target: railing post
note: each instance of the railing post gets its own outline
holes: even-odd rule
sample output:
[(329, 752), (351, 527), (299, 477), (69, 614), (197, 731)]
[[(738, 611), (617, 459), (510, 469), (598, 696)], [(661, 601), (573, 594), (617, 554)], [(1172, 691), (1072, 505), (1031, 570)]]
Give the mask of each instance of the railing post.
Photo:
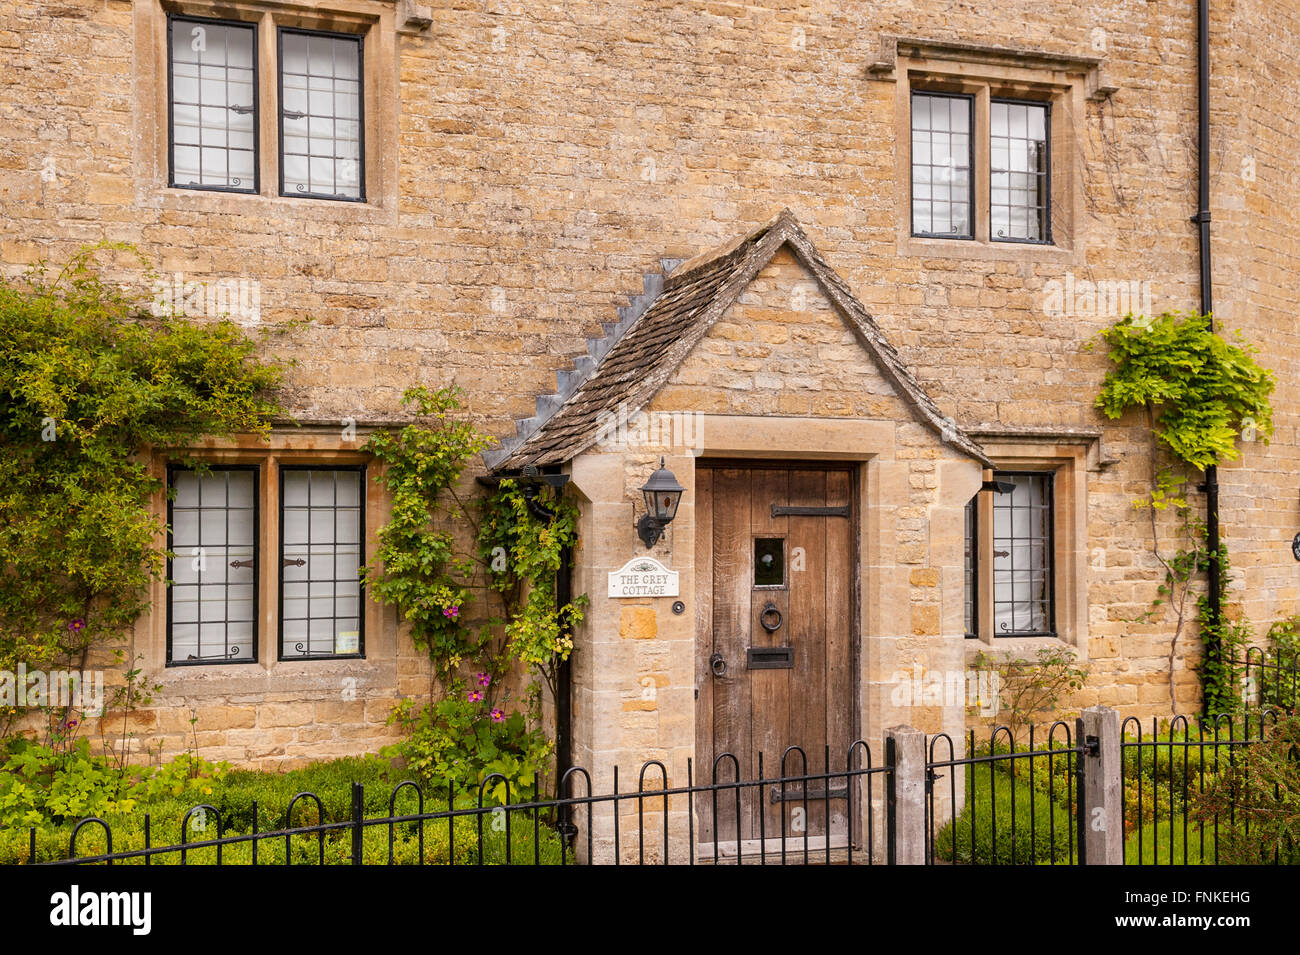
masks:
[(352, 782), (352, 840), (351, 863), (358, 866), (362, 864), (363, 851), (364, 809), (363, 788), (360, 783)]
[(1089, 865), (1122, 865), (1124, 861), (1124, 838), (1121, 797), (1121, 761), (1122, 757), (1119, 713), (1109, 707), (1095, 706), (1083, 710), (1077, 722), (1078, 743), (1082, 746), (1081, 812), (1079, 840), (1080, 862)]
[(888, 863), (900, 865), (924, 865), (926, 861), (925, 819), (926, 771), (925, 734), (905, 725), (885, 729), (886, 754), (893, 771), (889, 772), (887, 804)]

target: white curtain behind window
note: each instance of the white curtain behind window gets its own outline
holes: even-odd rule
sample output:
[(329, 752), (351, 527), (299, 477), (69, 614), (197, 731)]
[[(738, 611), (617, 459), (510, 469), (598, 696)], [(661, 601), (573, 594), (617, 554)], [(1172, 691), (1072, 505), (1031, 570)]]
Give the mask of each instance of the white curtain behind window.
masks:
[(283, 193), (351, 198), (361, 197), (361, 111), (360, 44), (359, 40), (285, 32), (281, 34), (282, 129), (283, 133), (282, 167)]
[(213, 471), (202, 476), (185, 470), (173, 474), (172, 534), (170, 643), (172, 661), (253, 660), (255, 629), (254, 595), (255, 477), (253, 471)]
[(284, 657), (351, 654), (359, 652), (361, 588), (358, 571), (362, 564), (361, 523), (361, 473), (355, 470), (284, 470), (281, 526), (282, 540), (282, 653)]
[(175, 184), (252, 190), (254, 181), (254, 133), (256, 117), (256, 98), (254, 84), (254, 28), (202, 23), (177, 18), (171, 23), (173, 180)]

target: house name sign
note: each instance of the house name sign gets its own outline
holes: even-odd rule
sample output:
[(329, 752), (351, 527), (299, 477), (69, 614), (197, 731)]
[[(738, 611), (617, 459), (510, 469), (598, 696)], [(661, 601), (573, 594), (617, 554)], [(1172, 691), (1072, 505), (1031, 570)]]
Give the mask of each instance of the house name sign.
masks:
[(608, 597), (614, 598), (678, 596), (679, 592), (679, 573), (668, 569), (657, 560), (647, 557), (634, 557), (618, 570), (609, 573), (609, 584)]

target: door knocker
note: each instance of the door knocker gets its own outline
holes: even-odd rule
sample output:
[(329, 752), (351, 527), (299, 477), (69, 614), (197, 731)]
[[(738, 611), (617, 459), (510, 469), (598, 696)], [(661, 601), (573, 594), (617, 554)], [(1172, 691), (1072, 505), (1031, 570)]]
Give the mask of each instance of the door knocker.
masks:
[(760, 623), (764, 630), (770, 633), (774, 633), (780, 629), (783, 623), (783, 617), (780, 611), (774, 603), (770, 601), (765, 604), (760, 616)]

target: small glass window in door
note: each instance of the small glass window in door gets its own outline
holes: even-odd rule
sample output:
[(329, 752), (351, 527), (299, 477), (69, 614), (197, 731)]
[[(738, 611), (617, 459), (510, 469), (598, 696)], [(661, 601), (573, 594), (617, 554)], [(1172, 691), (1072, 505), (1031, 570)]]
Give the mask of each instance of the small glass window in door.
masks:
[(754, 549), (754, 587), (785, 587), (784, 538), (756, 538)]

